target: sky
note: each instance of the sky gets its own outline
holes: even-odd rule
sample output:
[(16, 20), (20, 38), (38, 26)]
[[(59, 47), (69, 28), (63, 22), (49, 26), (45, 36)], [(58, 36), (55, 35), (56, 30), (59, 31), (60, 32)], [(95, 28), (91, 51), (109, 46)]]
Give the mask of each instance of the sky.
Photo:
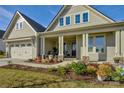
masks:
[[(12, 18), (14, 14), (17, 10), (23, 13), (31, 18), (37, 22), (41, 24), (46, 27), (47, 27), (52, 20), (61, 8), (63, 6), (57, 5), (38, 5), (40, 6), (36, 5), (25, 5), (27, 6), (22, 5), (18, 6), (20, 5), (14, 6), (16, 5), (0, 5), (0, 29), (5, 30), (6, 30), (6, 29)], [(124, 5), (114, 5), (116, 6), (112, 5), (94, 5), (92, 6), (101, 12), (108, 16), (116, 21), (124, 21)]]

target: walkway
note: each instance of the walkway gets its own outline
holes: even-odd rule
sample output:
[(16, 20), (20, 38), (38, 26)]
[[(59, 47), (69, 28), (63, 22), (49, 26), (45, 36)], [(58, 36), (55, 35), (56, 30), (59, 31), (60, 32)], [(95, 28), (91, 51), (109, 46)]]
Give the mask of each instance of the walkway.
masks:
[(65, 61), (61, 63), (48, 65), (44, 64), (39, 64), (35, 63), (25, 62), (25, 60), (19, 59), (3, 58), (5, 59), (0, 59), (0, 66), (8, 65), (8, 62), (11, 61), (11, 64), (16, 64), (28, 66), (34, 67), (45, 68), (56, 68), (60, 66), (66, 66), (68, 64), (73, 63), (70, 61)]

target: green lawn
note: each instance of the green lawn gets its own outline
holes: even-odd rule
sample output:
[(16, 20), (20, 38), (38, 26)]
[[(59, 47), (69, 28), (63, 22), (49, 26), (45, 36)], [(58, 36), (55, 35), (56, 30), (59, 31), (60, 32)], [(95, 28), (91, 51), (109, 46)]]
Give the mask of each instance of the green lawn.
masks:
[(124, 87), (124, 85), (112, 84), (102, 84), (94, 82), (90, 82), (86, 81), (88, 82), (81, 80), (83, 81), (70, 80), (66, 80), (60, 77), (44, 73), (29, 71), (25, 71), (21, 70), (13, 69), (0, 68), (0, 87), (49, 87), (53, 88), (55, 87), (59, 88), (61, 87), (66, 88), (75, 87), (73, 88), (80, 87), (86, 87), (90, 88), (95, 87)]

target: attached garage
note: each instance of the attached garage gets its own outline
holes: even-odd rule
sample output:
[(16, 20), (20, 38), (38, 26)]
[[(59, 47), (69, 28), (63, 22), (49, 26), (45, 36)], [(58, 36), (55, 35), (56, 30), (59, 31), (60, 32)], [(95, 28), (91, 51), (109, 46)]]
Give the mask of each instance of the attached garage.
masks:
[(25, 43), (20, 43), (11, 45), (11, 50), (10, 48), (11, 52), (10, 51), (11, 54), (11, 58), (25, 59), (32, 59), (33, 57), (33, 47), (31, 43), (29, 42)]
[(45, 27), (41, 25), (32, 19), (22, 13), (18, 11), (17, 11), (13, 17), (13, 19), (11, 21), (9, 26), (8, 26), (7, 30), (4, 35), (3, 38), (6, 44), (6, 56), (10, 58), (23, 59), (32, 59), (37, 57), (40, 53), (40, 41), (39, 34), (40, 32), (44, 32), (45, 31)]

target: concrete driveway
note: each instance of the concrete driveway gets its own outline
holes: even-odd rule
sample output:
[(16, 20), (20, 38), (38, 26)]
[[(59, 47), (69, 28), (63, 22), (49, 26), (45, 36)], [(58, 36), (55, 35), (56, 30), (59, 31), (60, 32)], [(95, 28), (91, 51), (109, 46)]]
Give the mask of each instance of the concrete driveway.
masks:
[(2, 58), (4, 59), (0, 59), (0, 66), (3, 66), (8, 65), (8, 61), (12, 60), (9, 58)]

